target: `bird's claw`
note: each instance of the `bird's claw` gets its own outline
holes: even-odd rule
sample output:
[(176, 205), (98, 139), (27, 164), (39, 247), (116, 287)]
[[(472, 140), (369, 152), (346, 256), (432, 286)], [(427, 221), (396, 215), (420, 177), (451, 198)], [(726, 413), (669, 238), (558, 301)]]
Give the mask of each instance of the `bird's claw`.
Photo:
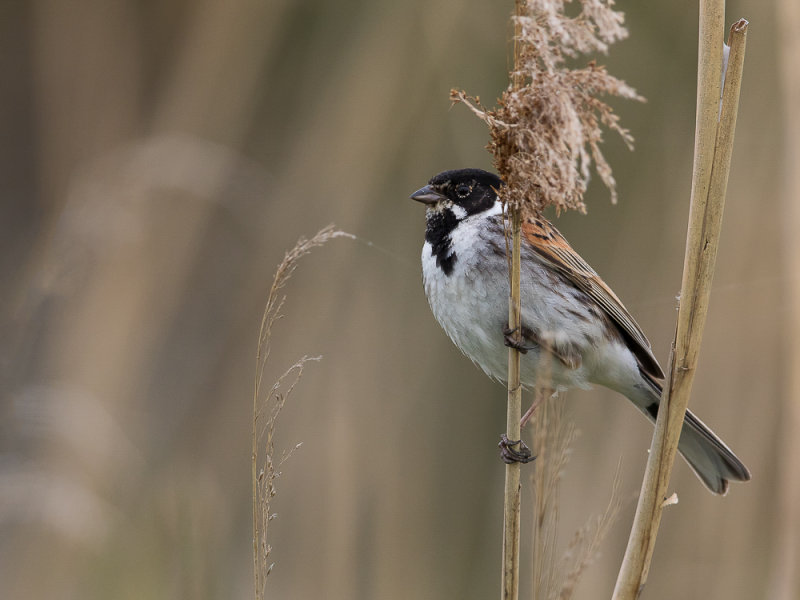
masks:
[(519, 328), (511, 328), (507, 326), (503, 329), (504, 340), (504, 344), (508, 347), (518, 350), (520, 353), (525, 354), (533, 347), (526, 344), (523, 340), (515, 338), (514, 335), (517, 332)]
[[(500, 455), (502, 460), (507, 464), (511, 464), (516, 462), (526, 464), (533, 461), (536, 457), (532, 455), (530, 448), (521, 440), (510, 440), (504, 432), (501, 436), (501, 441), (497, 444), (500, 448)], [(520, 446), (519, 450), (514, 449), (513, 446)]]

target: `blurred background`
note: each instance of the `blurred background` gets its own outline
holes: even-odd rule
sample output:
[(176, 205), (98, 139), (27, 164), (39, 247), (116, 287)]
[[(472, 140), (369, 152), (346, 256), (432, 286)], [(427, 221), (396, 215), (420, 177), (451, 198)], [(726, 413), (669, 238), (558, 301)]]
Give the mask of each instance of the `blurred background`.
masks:
[[(270, 531), (274, 566), (266, 587), (270, 598), (488, 598), (499, 589), (503, 475), (495, 444), (505, 425), (505, 392), (462, 357), (435, 323), (422, 291), (419, 259), (424, 228), (423, 209), (407, 197), (441, 169), (491, 166), (485, 127), (464, 106), (449, 107), (449, 88), (460, 87), (491, 105), (507, 83), (509, 3), (442, 1), (190, 0), (6, 0), (0, 4), (0, 66), (3, 100), (0, 115), (0, 187), (0, 598), (252, 598), (250, 439), (257, 331), (275, 267), (296, 240), (332, 222), (359, 239), (338, 239), (304, 259), (288, 287), (284, 318), (276, 324), (265, 382), (272, 381), (303, 354), (324, 356), (307, 370), (280, 417), (276, 448), (304, 444), (282, 468)], [(709, 495), (681, 460), (671, 484), (681, 501), (665, 513), (645, 598), (798, 598), (796, 496), (800, 459), (792, 445), (799, 391), (791, 322), (799, 322), (795, 238), (799, 184), (797, 59), (799, 20), (793, 0), (728, 3), (728, 24), (743, 16), (751, 21), (737, 134), (715, 285), (691, 407), (724, 438), (754, 473), (752, 483), (734, 485), (725, 499)], [(673, 333), (685, 241), (694, 130), (697, 12), (695, 2), (620, 2), (632, 35), (599, 60), (648, 98), (648, 103), (614, 102), (637, 141), (635, 153), (610, 135), (605, 148), (618, 182), (619, 205), (597, 181), (587, 195), (588, 215), (564, 214), (556, 224), (628, 305), (665, 363)], [(606, 505), (617, 464), (621, 464), (623, 509), (576, 597), (609, 598), (626, 543), (652, 429), (621, 396), (599, 389), (567, 394), (569, 412), (581, 433), (562, 483), (561, 543)], [(530, 597), (528, 524), (524, 522), (522, 597)]]

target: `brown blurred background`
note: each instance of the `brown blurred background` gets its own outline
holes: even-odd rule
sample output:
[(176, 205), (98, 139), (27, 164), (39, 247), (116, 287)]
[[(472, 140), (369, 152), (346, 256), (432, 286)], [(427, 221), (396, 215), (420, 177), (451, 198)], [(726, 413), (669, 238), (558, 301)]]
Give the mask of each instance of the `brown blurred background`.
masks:
[[(323, 362), (311, 365), (280, 418), (277, 447), (304, 443), (282, 470), (270, 533), (275, 567), (267, 583), (270, 598), (383, 599), (492, 598), (499, 588), (503, 469), (494, 446), (504, 428), (504, 391), (461, 356), (435, 323), (421, 290), (419, 258), (425, 217), (407, 195), (446, 167), (490, 167), (485, 127), (463, 107), (449, 108), (449, 88), (461, 87), (491, 105), (506, 83), (509, 2), (263, 1), (6, 0), (0, 4), (1, 129), (0, 378), (0, 598), (252, 598), (250, 442), (252, 394), (258, 326), (274, 268), (296, 239), (332, 222), (360, 239), (336, 240), (304, 260), (287, 290), (286, 316), (276, 327), (267, 382), (304, 354), (323, 354)], [(793, 584), (797, 543), (791, 492), (800, 457), (778, 451), (790, 437), (792, 354), (787, 324), (797, 308), (790, 295), (798, 277), (789, 253), (794, 235), (785, 181), (800, 165), (789, 151), (797, 118), (789, 83), (798, 64), (787, 57), (799, 26), (788, 0), (782, 14), (774, 1), (728, 3), (728, 23), (743, 15), (751, 20), (741, 106), (718, 269), (691, 407), (725, 439), (752, 470), (753, 480), (721, 499), (708, 494), (681, 461), (672, 480), (681, 502), (665, 515), (645, 598), (752, 598), (800, 597)], [(667, 359), (682, 268), (694, 128), (697, 10), (693, 2), (621, 2), (632, 36), (600, 61), (647, 96), (647, 104), (614, 103), (638, 142), (634, 154), (610, 136), (606, 148), (618, 182), (621, 202), (613, 207), (600, 183), (591, 184), (588, 215), (566, 214), (557, 225), (614, 288), (646, 330), (662, 363)], [(562, 484), (562, 541), (605, 506), (616, 466), (621, 461), (625, 502), (619, 519), (577, 592), (580, 599), (609, 597), (626, 542), (652, 429), (623, 398), (603, 390), (568, 394), (569, 410), (581, 432)], [(522, 597), (531, 597), (525, 561)]]

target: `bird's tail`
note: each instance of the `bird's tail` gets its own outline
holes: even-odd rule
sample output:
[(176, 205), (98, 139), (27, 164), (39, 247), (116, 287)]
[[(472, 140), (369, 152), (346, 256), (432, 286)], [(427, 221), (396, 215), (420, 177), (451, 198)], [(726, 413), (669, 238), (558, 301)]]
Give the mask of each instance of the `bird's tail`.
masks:
[[(728, 489), (729, 481), (748, 481), (751, 477), (749, 470), (718, 436), (691, 412), (687, 410), (685, 416), (678, 448), (685, 460), (710, 491), (716, 494), (725, 495)], [(642, 405), (636, 401), (637, 406), (654, 422), (657, 415), (661, 392), (661, 387), (656, 381), (649, 381), (652, 386), (649, 395), (649, 403)]]

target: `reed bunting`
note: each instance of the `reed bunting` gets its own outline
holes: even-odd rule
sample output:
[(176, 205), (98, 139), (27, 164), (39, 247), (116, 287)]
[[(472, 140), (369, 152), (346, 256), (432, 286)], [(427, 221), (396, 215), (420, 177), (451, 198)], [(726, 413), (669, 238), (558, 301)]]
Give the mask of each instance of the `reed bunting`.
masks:
[[(412, 194), (411, 198), (426, 205), (426, 230), (422, 256), (424, 289), (434, 316), (457, 347), (494, 379), (507, 382), (508, 346), (513, 345), (524, 353), (521, 359), (521, 381), (527, 389), (540, 385), (557, 390), (600, 384), (624, 395), (653, 422), (658, 412), (664, 374), (644, 333), (611, 289), (573, 249), (553, 225), (540, 216), (523, 219), (521, 243), (521, 332), (508, 331), (508, 308), (509, 286), (503, 211), (497, 192), (504, 184), (498, 176), (476, 168), (442, 172), (431, 179), (428, 184)], [(678, 449), (702, 482), (715, 494), (726, 494), (729, 481), (749, 481), (749, 470), (717, 436), (694, 415), (687, 410)], [(517, 443), (506, 439), (504, 459), (526, 460), (526, 453), (508, 447)], [(513, 333), (521, 334), (521, 343)]]

